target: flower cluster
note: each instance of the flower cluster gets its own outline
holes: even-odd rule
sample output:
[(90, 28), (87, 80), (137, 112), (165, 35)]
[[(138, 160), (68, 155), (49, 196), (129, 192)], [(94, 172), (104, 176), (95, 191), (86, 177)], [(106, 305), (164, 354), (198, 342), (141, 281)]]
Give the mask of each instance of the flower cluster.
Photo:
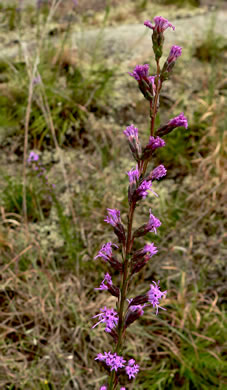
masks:
[[(133, 231), (133, 219), (134, 213), (142, 200), (146, 198), (149, 192), (153, 192), (154, 195), (158, 196), (152, 189), (153, 181), (161, 179), (166, 175), (167, 171), (163, 163), (157, 166), (147, 173), (147, 168), (150, 161), (159, 148), (165, 147), (166, 142), (162, 137), (177, 127), (188, 127), (187, 120), (183, 113), (168, 121), (165, 125), (155, 130), (155, 121), (159, 105), (159, 97), (163, 82), (168, 78), (177, 59), (182, 53), (182, 48), (178, 46), (172, 46), (168, 57), (161, 70), (159, 62), (162, 52), (165, 30), (170, 27), (175, 30), (174, 26), (165, 18), (157, 15), (154, 19), (154, 24), (148, 20), (143, 23), (152, 30), (152, 40), (157, 68), (155, 76), (149, 75), (149, 64), (138, 65), (128, 74), (135, 79), (141, 92), (149, 102), (150, 110), (150, 136), (143, 148), (140, 142), (138, 128), (133, 124), (127, 127), (123, 132), (126, 137), (133, 157), (136, 162), (136, 167), (127, 172), (129, 181), (128, 192), (129, 209), (127, 219), (127, 228), (124, 223), (124, 215), (121, 220), (120, 210), (107, 208), (107, 217), (103, 220), (111, 225), (118, 240), (118, 245), (111, 242), (104, 244), (95, 257), (103, 259), (110, 267), (110, 271), (106, 274), (100, 285), (94, 290), (107, 291), (117, 298), (116, 309), (104, 307), (100, 309), (100, 313), (94, 316), (98, 321), (93, 328), (102, 323), (105, 325), (105, 331), (113, 337), (115, 345), (112, 352), (99, 353), (95, 359), (103, 364), (108, 371), (110, 377), (108, 385), (101, 386), (100, 390), (115, 390), (119, 382), (121, 375), (126, 375), (130, 381), (135, 378), (139, 371), (139, 366), (134, 359), (127, 360), (120, 355), (127, 328), (142, 316), (144, 312), (152, 307), (158, 316), (159, 309), (166, 310), (161, 304), (161, 300), (166, 297), (167, 291), (161, 291), (159, 282), (153, 281), (149, 289), (145, 289), (144, 294), (131, 297), (127, 295), (135, 274), (140, 272), (145, 265), (159, 252), (154, 242), (148, 242), (139, 249), (135, 248), (134, 243), (138, 238), (153, 233), (155, 237), (162, 222), (150, 210), (148, 222)], [(115, 286), (112, 280), (117, 270), (120, 274), (121, 282)], [(114, 248), (121, 251), (121, 260), (112, 253)], [(120, 390), (126, 390), (122, 386)]]
[(98, 360), (102, 362), (112, 371), (114, 370), (116, 372), (120, 369), (124, 368), (127, 375), (128, 375), (129, 379), (135, 378), (139, 371), (139, 365), (135, 363), (135, 359), (130, 359), (126, 365), (126, 361), (123, 357), (109, 351), (110, 352), (104, 352), (104, 354), (100, 353), (96, 356), (95, 360)]

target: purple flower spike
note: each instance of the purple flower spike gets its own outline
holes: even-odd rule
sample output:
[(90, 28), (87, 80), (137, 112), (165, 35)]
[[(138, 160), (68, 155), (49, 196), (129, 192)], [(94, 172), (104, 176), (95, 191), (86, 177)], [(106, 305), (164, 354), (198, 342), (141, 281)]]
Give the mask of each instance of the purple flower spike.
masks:
[(129, 377), (129, 379), (134, 378), (138, 374), (139, 370), (139, 365), (137, 364), (135, 364), (135, 360), (134, 359), (130, 359), (128, 362), (128, 364), (125, 368), (125, 370), (127, 374)]
[(186, 128), (186, 129), (188, 128), (188, 124), (187, 119), (184, 115), (183, 111), (181, 114), (180, 114), (176, 117), (170, 120), (167, 125), (170, 126), (171, 126), (171, 128), (181, 127), (181, 126)]
[(143, 79), (147, 80), (148, 79), (149, 65), (147, 64), (143, 64), (145, 65), (138, 65), (134, 68), (133, 72), (129, 72), (129, 75), (133, 77), (135, 77), (133, 78), (139, 82)]
[(181, 57), (182, 52), (182, 48), (178, 46), (172, 46), (168, 57), (167, 60), (168, 64), (170, 64), (176, 61), (176, 60), (180, 55)]
[(148, 145), (145, 147), (148, 149), (154, 150), (158, 148), (166, 146), (165, 145), (165, 141), (159, 137), (156, 137), (150, 136)]
[(104, 352), (104, 354), (99, 353), (95, 359), (106, 363), (107, 366), (110, 367), (111, 372), (113, 370), (117, 371), (119, 369), (117, 368), (121, 368), (125, 367), (126, 360), (124, 360), (122, 356), (118, 356), (116, 353), (112, 354), (111, 352)]
[[(104, 278), (102, 282), (101, 283), (99, 288), (95, 288), (95, 290), (108, 290), (109, 286), (108, 288), (108, 284), (110, 285), (114, 284), (112, 283), (112, 279), (110, 275), (108, 274), (110, 273), (106, 273)], [(106, 282), (107, 284), (107, 285), (105, 284)]]
[(120, 211), (117, 209), (107, 209), (108, 213), (108, 215), (104, 221), (110, 224), (114, 227), (115, 227), (119, 224), (122, 224), (120, 216)]
[(33, 161), (38, 161), (39, 159), (39, 155), (36, 153), (32, 151), (31, 151), (27, 160), (28, 164), (29, 163)]
[(123, 132), (129, 139), (133, 139), (134, 138), (138, 139), (138, 128), (136, 128), (132, 123), (132, 125), (127, 127), (125, 131)]
[(162, 297), (166, 295), (167, 291), (161, 292), (159, 286), (159, 280), (158, 283), (157, 283), (153, 281), (153, 284), (150, 285), (150, 289), (147, 294), (148, 298), (148, 302), (150, 302), (153, 307), (156, 308), (156, 316), (158, 313), (158, 309), (160, 308), (164, 310), (166, 310), (159, 305), (159, 301)]
[(157, 33), (161, 33), (165, 31), (168, 27), (171, 27), (174, 31), (175, 29), (175, 27), (166, 19), (160, 16), (157, 16), (154, 18), (155, 26), (153, 26), (151, 21), (147, 20), (144, 23), (144, 25), (153, 30), (157, 32)]
[(113, 309), (109, 309), (105, 307), (100, 309), (100, 313), (92, 317), (93, 318), (99, 317), (99, 321), (91, 328), (95, 328), (98, 324), (103, 323), (105, 323), (106, 324), (105, 331), (109, 333), (110, 333), (113, 328), (115, 328), (118, 322), (118, 316), (117, 312)]

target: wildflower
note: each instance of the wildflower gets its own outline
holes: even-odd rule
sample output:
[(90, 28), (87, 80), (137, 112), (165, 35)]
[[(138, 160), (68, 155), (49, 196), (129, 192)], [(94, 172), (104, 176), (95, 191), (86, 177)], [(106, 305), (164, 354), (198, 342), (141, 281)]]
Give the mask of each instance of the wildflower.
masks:
[(31, 151), (27, 160), (28, 163), (35, 161), (38, 161), (39, 159), (39, 155), (36, 153), (32, 151)]
[(135, 181), (138, 181), (139, 177), (139, 172), (137, 167), (135, 170), (132, 169), (128, 172), (127, 173), (129, 177), (129, 181), (132, 185), (133, 182), (133, 184), (137, 182)]
[(149, 243), (151, 244), (147, 244), (142, 248), (136, 251), (133, 256), (132, 259), (133, 262), (137, 261), (139, 259), (143, 258), (145, 256), (149, 258), (147, 259), (151, 259), (151, 257), (158, 252), (157, 248), (154, 245), (154, 243)]
[(139, 161), (141, 156), (141, 146), (138, 137), (138, 128), (136, 128), (132, 123), (132, 125), (127, 127), (124, 131), (123, 133), (127, 136), (129, 144), (132, 154), (136, 161)]
[(181, 114), (180, 114), (176, 117), (172, 119), (168, 122), (168, 126), (175, 127), (173, 128), (179, 127), (181, 126), (186, 128), (186, 129), (188, 128), (188, 124), (187, 119), (184, 115), (183, 111)]
[(99, 321), (91, 328), (95, 328), (98, 324), (103, 323), (105, 323), (106, 324), (105, 331), (109, 333), (110, 333), (113, 328), (115, 328), (118, 322), (118, 316), (117, 312), (113, 309), (109, 309), (105, 307), (100, 309), (100, 313), (92, 317), (93, 318), (99, 317)]
[(144, 199), (147, 197), (149, 189), (150, 191), (151, 189), (152, 183), (149, 181), (144, 180), (137, 189), (136, 192), (136, 198), (137, 200)]
[(104, 221), (110, 224), (114, 227), (117, 227), (118, 224), (121, 224), (120, 213), (121, 212), (117, 209), (109, 209), (108, 207), (107, 211), (108, 209), (108, 215)]
[(100, 288), (95, 288), (95, 290), (101, 290), (99, 291), (107, 290), (114, 296), (118, 298), (119, 296), (119, 288), (114, 285), (113, 285), (111, 276), (107, 273), (106, 273), (104, 278), (99, 287)]
[(127, 137), (132, 139), (133, 138), (137, 138), (138, 140), (138, 128), (136, 128), (132, 123), (132, 125), (127, 127), (125, 131), (123, 132)]
[(125, 364), (126, 360), (124, 360), (122, 356), (118, 356), (116, 353), (112, 354), (111, 352), (104, 352), (104, 354), (99, 353), (95, 359), (106, 363), (107, 366), (110, 367), (111, 372), (113, 370), (117, 371), (119, 369), (117, 368), (121, 368), (125, 367)]
[[(157, 87), (156, 86), (156, 80), (157, 76), (156, 75), (154, 76), (149, 76), (148, 78), (149, 84), (151, 87), (152, 91), (152, 95), (155, 96)], [(160, 81), (158, 78), (158, 87), (160, 87)]]
[[(112, 283), (112, 279), (110, 275), (108, 274), (110, 273), (106, 273), (104, 278), (102, 282), (101, 283), (99, 288), (95, 288), (95, 290), (108, 290), (108, 285), (110, 285), (111, 287)], [(106, 282), (107, 284), (107, 285), (105, 284)]]
[(161, 292), (160, 289), (159, 285), (160, 281), (157, 283), (153, 281), (153, 284), (150, 285), (150, 289), (147, 294), (148, 298), (148, 302), (155, 308), (156, 308), (156, 316), (158, 313), (158, 309), (160, 308), (164, 310), (166, 310), (159, 305), (159, 301), (162, 297), (166, 295), (167, 291)]
[(137, 364), (135, 364), (135, 360), (134, 359), (130, 359), (128, 362), (127, 367), (126, 365), (125, 370), (127, 374), (129, 377), (129, 379), (134, 378), (138, 374), (139, 370), (139, 365)]
[(32, 81), (33, 85), (36, 85), (41, 83), (41, 77), (39, 74), (36, 78), (35, 76)]
[(100, 390), (108, 390), (107, 386), (104, 385), (100, 387)]
[(133, 77), (134, 77), (134, 79), (138, 81), (142, 81), (142, 79), (148, 80), (149, 65), (147, 64), (143, 64), (145, 65), (138, 65), (134, 68), (133, 72), (129, 72), (129, 75)]
[(112, 246), (115, 246), (117, 248), (119, 247), (115, 244), (110, 243), (112, 242), (107, 242), (107, 243), (103, 245), (98, 254), (99, 255), (96, 255), (94, 259), (98, 259), (96, 258), (100, 257), (105, 261), (109, 261), (112, 256)]
[(155, 26), (153, 26), (151, 21), (147, 20), (144, 23), (144, 25), (153, 30), (159, 33), (163, 33), (168, 27), (171, 27), (174, 31), (175, 29), (175, 27), (166, 19), (160, 16), (157, 16), (154, 18)]
[(175, 62), (178, 57), (181, 56), (182, 52), (182, 48), (178, 46), (172, 46), (168, 57), (167, 60), (167, 61), (169, 65), (174, 62)]
[(159, 137), (156, 137), (150, 136), (148, 145), (145, 147), (148, 149), (154, 150), (161, 147), (165, 146), (165, 141)]
[(146, 231), (149, 232), (154, 232), (156, 235), (157, 233), (156, 227), (157, 228), (161, 226), (161, 223), (159, 219), (154, 216), (151, 212), (151, 209), (150, 212), (149, 221), (146, 226)]
[(114, 231), (118, 238), (120, 242), (124, 243), (125, 241), (125, 233), (124, 228), (121, 221), (120, 215), (120, 211), (117, 209), (109, 209), (108, 207), (107, 212), (108, 210), (108, 215), (104, 221), (112, 225), (114, 229)]
[(185, 127), (187, 130), (188, 126), (188, 122), (186, 117), (185, 117), (183, 112), (176, 117), (171, 119), (168, 123), (157, 130), (156, 134), (158, 135), (162, 135), (162, 136), (167, 134), (174, 130), (175, 128), (180, 127)]
[(154, 180), (154, 179), (158, 180), (162, 177), (166, 175), (167, 171), (165, 167), (163, 166), (165, 165), (160, 165), (154, 169), (151, 173), (151, 179)]
[(169, 27), (171, 27), (175, 31), (175, 27), (166, 19), (160, 16), (156, 16), (154, 19), (155, 25), (153, 26), (151, 21), (147, 20), (144, 23), (144, 25), (153, 30), (152, 39), (153, 45), (153, 49), (155, 54), (156, 62), (157, 60), (158, 62), (162, 55), (162, 52), (164, 40), (164, 31)]

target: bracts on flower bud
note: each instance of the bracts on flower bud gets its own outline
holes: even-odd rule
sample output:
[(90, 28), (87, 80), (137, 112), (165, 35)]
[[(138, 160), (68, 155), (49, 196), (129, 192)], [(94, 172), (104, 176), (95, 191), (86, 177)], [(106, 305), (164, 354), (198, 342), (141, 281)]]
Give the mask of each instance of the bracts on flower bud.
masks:
[(129, 306), (125, 319), (124, 329), (125, 329), (130, 325), (144, 314), (143, 307), (145, 306), (137, 305), (131, 305), (133, 306)]
[(130, 126), (128, 126), (124, 132), (124, 133), (127, 137), (131, 151), (133, 156), (137, 162), (140, 161), (141, 156), (142, 152), (141, 145), (138, 138), (138, 128), (136, 128), (133, 124)]
[(117, 209), (107, 209), (108, 215), (104, 221), (112, 225), (114, 229), (114, 232), (118, 238), (119, 242), (125, 245), (125, 232), (124, 227), (121, 221), (120, 215), (120, 211)]

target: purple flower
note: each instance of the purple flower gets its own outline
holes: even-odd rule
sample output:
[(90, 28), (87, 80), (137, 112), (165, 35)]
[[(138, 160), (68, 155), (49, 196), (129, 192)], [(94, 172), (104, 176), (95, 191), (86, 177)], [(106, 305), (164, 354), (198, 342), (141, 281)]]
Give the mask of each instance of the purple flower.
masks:
[[(156, 87), (155, 80), (157, 76), (156, 75), (154, 76), (149, 76), (148, 79), (149, 82), (152, 87), (152, 91), (154, 97), (156, 93)], [(160, 88), (160, 80), (158, 80), (158, 85)]]
[(134, 138), (138, 139), (138, 128), (136, 128), (132, 123), (132, 125), (127, 127), (125, 131), (123, 132), (129, 139), (133, 139)]
[[(110, 273), (106, 273), (104, 278), (102, 282), (101, 283), (99, 288), (95, 288), (95, 290), (108, 290), (109, 286), (108, 288), (108, 284), (110, 285), (114, 284), (112, 283), (112, 279), (110, 275), (108, 274)], [(107, 284), (107, 285), (105, 284), (106, 282)]]
[(144, 23), (144, 25), (153, 30), (157, 32), (157, 33), (161, 33), (165, 31), (168, 27), (171, 27), (174, 31), (175, 29), (175, 27), (166, 19), (160, 16), (157, 16), (154, 18), (155, 26), (153, 26), (151, 21), (147, 20)]
[(103, 245), (98, 254), (99, 255), (96, 255), (94, 259), (97, 259), (99, 257), (103, 258), (104, 261), (109, 261), (111, 259), (112, 255), (112, 246), (115, 246), (117, 248), (119, 247), (115, 244), (110, 243), (112, 242), (107, 242), (107, 243)]
[(159, 286), (160, 281), (157, 283), (153, 281), (153, 284), (150, 285), (150, 289), (147, 294), (148, 298), (148, 302), (155, 308), (156, 308), (156, 316), (158, 313), (158, 309), (160, 308), (164, 310), (167, 310), (159, 306), (159, 301), (162, 297), (166, 295), (167, 291), (161, 292)]
[[(145, 199), (147, 197), (149, 189), (150, 191), (151, 189), (152, 184), (151, 181), (148, 181), (144, 180), (137, 189), (136, 192), (136, 196), (138, 200), (141, 199)], [(157, 195), (156, 193), (155, 195)]]
[(181, 126), (186, 128), (187, 130), (188, 125), (187, 118), (185, 117), (183, 112), (181, 113), (176, 117), (172, 119), (168, 122), (167, 126), (171, 126), (171, 128), (181, 127), (179, 126)]
[(138, 181), (139, 177), (139, 172), (137, 167), (135, 170), (131, 169), (131, 170), (127, 172), (129, 179), (130, 184), (133, 183), (133, 184), (137, 182), (135, 181)]
[(104, 385), (100, 387), (100, 390), (108, 390), (107, 386)]
[(143, 64), (145, 65), (138, 65), (134, 68), (133, 72), (129, 72), (129, 75), (133, 77), (134, 77), (135, 80), (140, 81), (143, 79), (147, 80), (148, 79), (149, 65), (147, 64)]
[(108, 207), (107, 212), (108, 210), (108, 215), (104, 221), (110, 224), (114, 227), (117, 227), (118, 224), (122, 224), (120, 216), (120, 210), (116, 209), (109, 209)]
[(149, 220), (146, 226), (146, 231), (149, 232), (155, 232), (153, 233), (157, 234), (157, 230), (156, 229), (161, 226), (161, 223), (159, 219), (154, 216), (151, 212), (151, 209), (150, 212)]
[(151, 178), (152, 180), (156, 179), (157, 180), (166, 175), (167, 171), (165, 167), (163, 166), (165, 165), (160, 165), (154, 169), (151, 174)]
[(123, 359), (123, 357), (119, 356), (115, 353), (113, 354), (110, 352), (104, 352), (104, 354), (99, 353), (95, 359), (96, 360), (102, 361), (106, 363), (107, 366), (109, 366), (111, 371), (113, 370), (117, 371), (119, 367), (120, 368), (123, 368), (125, 365), (126, 360)]
[(142, 250), (144, 255), (149, 259), (151, 259), (153, 255), (157, 253), (158, 252), (157, 247), (154, 246), (154, 243), (150, 243), (152, 244), (146, 244)]
[(113, 309), (109, 309), (105, 307), (100, 309), (100, 313), (92, 317), (93, 318), (99, 317), (99, 321), (91, 328), (95, 328), (98, 324), (103, 323), (105, 323), (106, 324), (105, 331), (109, 333), (110, 333), (113, 328), (115, 328), (118, 322), (118, 316), (117, 312)]
[(39, 159), (39, 155), (32, 151), (31, 151), (27, 160), (28, 164), (29, 163), (33, 161), (38, 161)]
[(167, 60), (168, 65), (173, 64), (171, 63), (175, 62), (178, 57), (181, 56), (182, 52), (182, 48), (178, 46), (172, 46), (168, 57)]
[(147, 144), (146, 149), (149, 149), (154, 150), (160, 147), (166, 146), (165, 145), (165, 141), (159, 137), (158, 136), (156, 137), (150, 136), (148, 146)]
[(125, 370), (127, 374), (129, 377), (129, 379), (134, 378), (138, 374), (139, 370), (139, 365), (137, 364), (135, 364), (135, 360), (134, 359), (130, 359), (128, 362), (127, 367), (126, 365)]

